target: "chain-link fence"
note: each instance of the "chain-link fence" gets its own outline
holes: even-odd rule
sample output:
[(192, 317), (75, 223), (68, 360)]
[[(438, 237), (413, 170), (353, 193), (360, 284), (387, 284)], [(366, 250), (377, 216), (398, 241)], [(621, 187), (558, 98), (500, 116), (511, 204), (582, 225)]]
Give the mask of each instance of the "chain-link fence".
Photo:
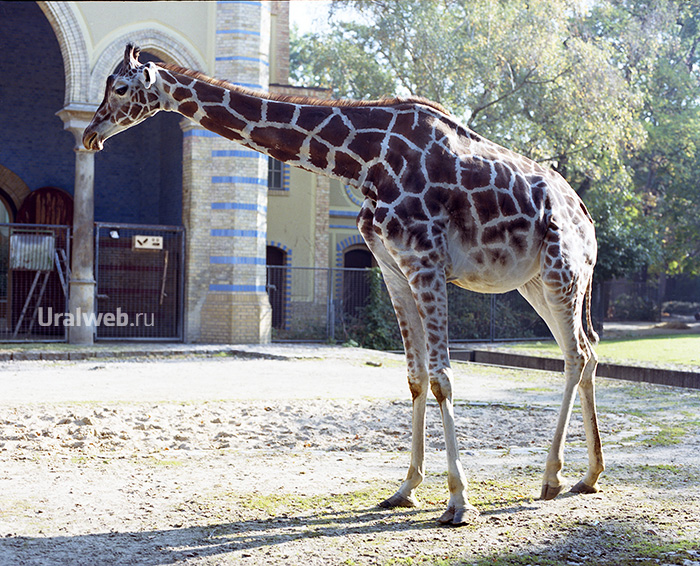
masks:
[(70, 257), (70, 229), (66, 226), (19, 224), (0, 224), (0, 341), (31, 341), (35, 342), (66, 341), (67, 327), (64, 323), (66, 306), (68, 301), (68, 289)]
[(152, 340), (181, 341), (183, 336), (184, 229), (180, 227), (103, 223), (97, 223), (95, 261), (97, 310), (96, 339), (101, 340)]
[[(377, 271), (368, 269), (326, 268), (305, 268), (268, 266), (268, 290), (273, 311), (273, 341), (323, 341), (346, 342), (352, 340), (362, 344), (371, 336), (391, 334), (388, 338), (400, 347), (400, 338), (387, 291), (383, 285), (372, 287), (371, 278)], [(470, 292), (448, 285), (449, 329), (451, 342), (515, 340), (552, 337), (547, 326), (527, 302), (516, 292), (497, 295), (487, 295)]]

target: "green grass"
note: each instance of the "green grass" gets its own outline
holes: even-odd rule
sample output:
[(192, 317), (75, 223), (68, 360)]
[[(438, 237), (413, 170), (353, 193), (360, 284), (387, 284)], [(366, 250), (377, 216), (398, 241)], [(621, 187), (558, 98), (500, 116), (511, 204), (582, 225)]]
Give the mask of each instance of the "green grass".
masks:
[[(595, 348), (602, 361), (624, 364), (677, 364), (691, 366), (700, 366), (700, 335), (660, 335), (640, 338), (604, 340)], [(533, 355), (554, 356), (560, 356), (561, 352), (555, 342), (516, 343), (502, 346), (506, 348)]]

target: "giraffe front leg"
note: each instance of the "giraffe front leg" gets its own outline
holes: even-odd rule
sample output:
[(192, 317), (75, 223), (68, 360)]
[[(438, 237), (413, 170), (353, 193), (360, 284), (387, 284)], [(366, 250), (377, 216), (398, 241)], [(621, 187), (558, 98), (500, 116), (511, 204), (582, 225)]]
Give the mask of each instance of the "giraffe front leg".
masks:
[(472, 523), (478, 515), (478, 510), (469, 503), (466, 490), (467, 484), (466, 476), (461, 464), (456, 436), (452, 395), (452, 376), (450, 367), (445, 367), (435, 372), (431, 372), (431, 389), (437, 400), (440, 407), (444, 431), (448, 470), (448, 485), (450, 496), (447, 509), (437, 521), (442, 524), (462, 525)]
[[(470, 523), (478, 516), (478, 512), (467, 500), (467, 480), (461, 464), (455, 428), (453, 397), (453, 378), (449, 360), (448, 339), (448, 316), (446, 282), (443, 271), (435, 271), (430, 276), (416, 276), (412, 285), (423, 325), (428, 362), (428, 371), (431, 389), (440, 407), (443, 427), (447, 460), (449, 497), (448, 508), (437, 521), (443, 524), (462, 525)], [(432, 285), (426, 286), (425, 282), (432, 278)]]
[(418, 501), (415, 495), (415, 490), (422, 482), (425, 476), (424, 465), (425, 443), (425, 419), (428, 384), (427, 373), (423, 373), (415, 377), (409, 376), (409, 385), (413, 396), (411, 461), (406, 478), (396, 493), (378, 505), (383, 508), (410, 507), (418, 506)]
[(412, 436), (411, 459), (406, 478), (396, 493), (379, 504), (381, 508), (414, 507), (419, 504), (414, 492), (422, 482), (425, 476), (424, 465), (425, 442), (426, 404), (428, 392), (428, 377), (424, 333), (418, 310), (406, 278), (395, 269), (392, 263), (376, 252), (375, 245), (375, 255), (378, 259), (394, 308), (400, 328), (406, 356), (409, 385), (413, 399), (412, 418)]

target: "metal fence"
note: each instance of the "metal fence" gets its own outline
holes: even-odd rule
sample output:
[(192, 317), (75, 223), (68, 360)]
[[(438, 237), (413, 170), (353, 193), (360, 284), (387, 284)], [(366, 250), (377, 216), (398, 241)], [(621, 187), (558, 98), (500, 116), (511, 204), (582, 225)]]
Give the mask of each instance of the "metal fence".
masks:
[(96, 238), (96, 249), (97, 313), (96, 338), (103, 340), (156, 340), (181, 341), (183, 337), (184, 259), (184, 228), (177, 227), (105, 223), (97, 223)]
[[(387, 290), (382, 286), (377, 297), (373, 297), (370, 304), (370, 275), (373, 270), (340, 268), (309, 268), (268, 266), (268, 291), (273, 311), (273, 341), (324, 341), (345, 342), (363, 337), (367, 329), (368, 309), (381, 309), (388, 325), (393, 327), (394, 336), (400, 341)], [(448, 285), (450, 342), (519, 340), (552, 337), (547, 326), (520, 294), (515, 292), (498, 295), (487, 295), (470, 292)]]
[(70, 275), (70, 229), (66, 226), (19, 224), (0, 224), (0, 341), (31, 341), (35, 342), (66, 341), (68, 327), (65, 323), (65, 313), (68, 301), (68, 283)]

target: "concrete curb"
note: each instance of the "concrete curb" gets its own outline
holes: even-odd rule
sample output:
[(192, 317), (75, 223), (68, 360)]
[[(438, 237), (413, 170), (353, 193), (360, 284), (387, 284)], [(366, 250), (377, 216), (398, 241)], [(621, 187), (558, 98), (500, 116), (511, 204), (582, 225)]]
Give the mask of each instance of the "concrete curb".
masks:
[(224, 347), (218, 348), (178, 347), (176, 348), (140, 349), (116, 350), (110, 349), (63, 351), (51, 351), (33, 350), (0, 352), (0, 362), (17, 361), (72, 361), (106, 359), (162, 358), (192, 356), (210, 357), (217, 356), (233, 356), (247, 358), (282, 360), (292, 359), (292, 356), (281, 355), (233, 347)]
[[(623, 380), (697, 389), (700, 389), (700, 373), (694, 372), (635, 366), (628, 366), (605, 363), (599, 363), (596, 374), (600, 377), (604, 377)], [(456, 350), (451, 352), (451, 358), (458, 361), (469, 361), (477, 363), (559, 372), (564, 372), (564, 363), (563, 359), (541, 357), (486, 350)]]

